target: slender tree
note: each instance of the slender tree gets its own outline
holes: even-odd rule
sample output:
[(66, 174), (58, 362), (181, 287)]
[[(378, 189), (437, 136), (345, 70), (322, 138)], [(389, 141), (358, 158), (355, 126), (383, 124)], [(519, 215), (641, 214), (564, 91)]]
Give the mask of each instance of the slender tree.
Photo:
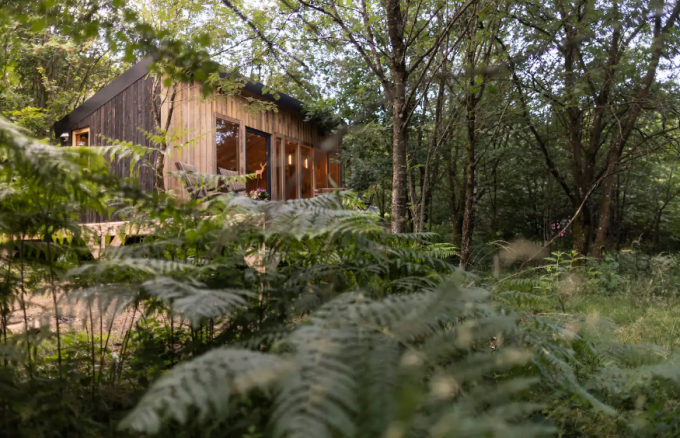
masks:
[[(465, 26), (461, 24), (467, 10), (480, 0), (467, 0), (456, 8), (450, 8), (446, 2), (384, 0), (380, 2), (361, 1), (356, 7), (348, 7), (333, 0), (326, 0), (321, 2), (302, 0), (291, 1), (285, 0), (280, 3), (282, 13), (299, 18), (283, 32), (279, 27), (249, 19), (247, 13), (241, 11), (229, 0), (222, 1), (252, 27), (258, 37), (266, 42), (271, 52), (279, 52), (300, 63), (300, 57), (294, 57), (277, 38), (290, 38), (291, 34), (299, 35), (301, 29), (304, 33), (303, 38), (314, 43), (315, 51), (324, 51), (323, 56), (339, 59), (349, 56), (359, 56), (378, 81), (389, 107), (392, 135), (392, 189), (391, 230), (396, 233), (404, 232), (406, 228), (407, 170), (407, 146), (413, 114), (435, 72), (441, 68), (439, 53), (453, 34), (459, 35)], [(268, 25), (276, 34), (269, 36), (266, 29)], [(454, 41), (448, 50), (458, 46)]]
[[(506, 47), (515, 46), (514, 54), (507, 53), (516, 93), (521, 123), (526, 128), (513, 131), (517, 137), (533, 145), (543, 157), (545, 164), (571, 203), (573, 212), (573, 247), (581, 254), (588, 254), (592, 242), (595, 189), (602, 183), (603, 188), (599, 228), (592, 254), (601, 255), (608, 226), (612, 182), (626, 144), (633, 138), (635, 145), (643, 145), (645, 136), (657, 134), (636, 131), (643, 104), (650, 109), (656, 106), (649, 102), (650, 92), (663, 51), (675, 53), (676, 48), (665, 44), (667, 34), (674, 29), (679, 11), (677, 2), (670, 3), (641, 1), (620, 6), (618, 1), (603, 3), (583, 0), (573, 3), (557, 0), (543, 4), (527, 1), (513, 6), (503, 43)], [(568, 157), (569, 167), (558, 165), (558, 155), (563, 153)], [(514, 62), (520, 52), (528, 53), (521, 62)], [(518, 40), (525, 42), (521, 47), (516, 44)]]

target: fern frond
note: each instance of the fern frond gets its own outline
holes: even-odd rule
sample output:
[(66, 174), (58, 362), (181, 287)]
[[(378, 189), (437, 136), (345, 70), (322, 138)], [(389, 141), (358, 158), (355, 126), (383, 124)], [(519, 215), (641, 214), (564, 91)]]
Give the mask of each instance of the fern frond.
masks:
[(539, 304), (545, 304), (550, 301), (548, 297), (512, 290), (505, 290), (493, 295), (498, 300), (503, 303), (521, 307), (534, 307)]
[(620, 388), (624, 388), (630, 390), (636, 387), (644, 387), (654, 380), (658, 380), (676, 387), (680, 389), (680, 357), (673, 355), (667, 359), (655, 364), (642, 366), (635, 369), (627, 370), (619, 370), (619, 375), (617, 376), (610, 372), (605, 371), (600, 376), (600, 381), (610, 387), (611, 383), (618, 383)]
[(190, 410), (196, 408), (202, 420), (213, 414), (224, 414), (228, 407), (230, 398), (234, 395), (244, 393), (254, 388), (267, 388), (280, 379), (290, 367), (290, 362), (283, 358), (273, 355), (245, 350), (217, 348), (193, 360), (181, 364), (161, 377), (142, 398), (136, 407), (121, 424), (119, 428), (151, 433), (158, 433), (164, 420), (173, 419), (181, 424), (186, 423)]
[(97, 309), (102, 315), (108, 313), (111, 319), (118, 315), (132, 303), (138, 296), (135, 290), (129, 286), (116, 284), (106, 284), (72, 290), (67, 293), (62, 295), (59, 300), (60, 307), (62, 306), (76, 310), (81, 310), (81, 314), (76, 317), (82, 321), (83, 326), (87, 325), (90, 309)]
[(424, 253), (436, 258), (441, 259), (445, 259), (453, 257), (457, 254), (457, 249), (454, 245), (447, 243), (432, 243), (424, 246), (422, 250)]
[(93, 148), (97, 153), (103, 157), (108, 158), (111, 162), (125, 160), (129, 163), (129, 177), (136, 176), (141, 168), (146, 168), (153, 169), (154, 167), (151, 161), (151, 154), (160, 152), (159, 149), (147, 147), (130, 142), (112, 139), (100, 136), (102, 140), (108, 143), (108, 145)]
[(296, 371), (287, 376), (281, 386), (272, 420), (274, 424), (274, 437), (303, 438), (311, 436), (322, 438), (331, 438), (339, 434), (351, 437), (355, 432), (353, 417), (358, 407), (355, 395), (356, 383), (354, 376), (354, 369), (350, 366), (352, 357), (356, 352), (357, 336), (353, 327), (337, 322), (316, 320), (312, 325), (300, 327), (291, 337), (291, 344), (295, 347)]
[(190, 284), (186, 282), (181, 282), (168, 277), (159, 277), (142, 283), (143, 288), (152, 295), (162, 300), (170, 302), (174, 310), (180, 315), (190, 320), (195, 327), (199, 326), (201, 321), (208, 318), (214, 318), (228, 314), (236, 307), (245, 307), (247, 303), (246, 298), (255, 296), (252, 292), (244, 290), (212, 290), (204, 288), (202, 284), (198, 283)]
[(112, 270), (136, 272), (157, 275), (161, 275), (187, 271), (197, 269), (196, 265), (189, 263), (164, 259), (123, 258), (101, 260), (97, 263), (92, 263), (73, 268), (66, 273), (67, 278), (72, 278), (80, 275), (91, 274), (102, 275)]
[(508, 278), (504, 279), (500, 279), (497, 283), (498, 286), (510, 286), (524, 288), (532, 288), (540, 286), (540, 279), (534, 278)]

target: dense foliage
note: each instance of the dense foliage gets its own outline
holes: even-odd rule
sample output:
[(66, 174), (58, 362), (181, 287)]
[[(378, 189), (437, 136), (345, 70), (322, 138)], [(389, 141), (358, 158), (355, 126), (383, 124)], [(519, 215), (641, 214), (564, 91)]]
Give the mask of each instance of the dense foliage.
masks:
[[(677, 26), (680, 3), (672, 1), (596, 1), (470, 0), (456, 3), (433, 0), (236, 2), (228, 0), (7, 0), (0, 2), (0, 428), (8, 436), (53, 437), (322, 437), (594, 436), (674, 437), (680, 435), (680, 383), (677, 328), (680, 272), (678, 207)], [(238, 93), (245, 77), (306, 100), (305, 113), (327, 132), (345, 133), (341, 154), (348, 191), (284, 203), (227, 194), (208, 200), (181, 202), (163, 188), (162, 156), (181, 145), (157, 112), (149, 148), (116, 141), (105, 147), (57, 147), (52, 125), (137, 60), (156, 57), (151, 74), (168, 94), (181, 82), (198, 81), (205, 92)], [(97, 227), (79, 223), (85, 210), (125, 223), (103, 240)], [(154, 193), (141, 190), (135, 176), (142, 165), (160, 174)], [(123, 180), (109, 174), (110, 161), (123, 159), (137, 165)], [(250, 99), (249, 112), (267, 111), (272, 103)], [(199, 174), (203, 184), (220, 184), (229, 178)]]

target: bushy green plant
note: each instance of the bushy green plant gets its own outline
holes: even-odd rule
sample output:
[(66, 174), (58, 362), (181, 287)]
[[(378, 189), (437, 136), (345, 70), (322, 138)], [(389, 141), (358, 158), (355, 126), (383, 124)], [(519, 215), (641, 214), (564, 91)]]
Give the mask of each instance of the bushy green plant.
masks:
[(608, 293), (606, 294), (620, 293), (625, 289), (627, 281), (625, 277), (621, 275), (621, 268), (618, 258), (610, 254), (606, 254), (601, 261), (589, 259), (586, 266), (586, 272), (588, 277), (587, 282), (588, 289), (596, 293)]
[[(54, 436), (139, 436), (138, 431), (185, 437), (258, 436), (535, 436), (558, 431), (576, 436), (583, 419), (597, 420), (593, 433), (643, 434), (674, 433), (675, 377), (670, 360), (641, 353), (632, 360), (631, 347), (591, 336), (596, 325), (587, 318), (567, 313), (577, 300), (562, 289), (582, 267), (575, 254), (556, 253), (539, 267), (490, 284), (493, 294), (473, 285), (480, 279), (458, 271), (449, 262), (456, 249), (428, 234), (386, 234), (377, 215), (359, 210), (360, 200), (352, 191), (292, 202), (256, 202), (245, 197), (224, 195), (207, 202), (179, 203), (171, 197), (139, 192), (133, 182), (111, 178), (102, 154), (79, 148), (56, 149), (33, 141), (7, 123), (0, 137), (1, 206), (0, 227), (3, 237), (2, 310), (0, 422), (9, 435)], [(123, 246), (106, 248), (97, 261), (88, 255), (88, 236), (77, 223), (84, 208), (105, 214), (113, 201), (125, 213), (131, 229), (121, 230)], [(32, 330), (24, 312), (25, 331), (8, 332), (8, 318), (21, 314), (33, 296), (46, 295), (52, 299), (47, 317), (52, 322)], [(668, 291), (675, 275), (674, 262), (649, 263), (654, 282)], [(60, 316), (73, 305), (81, 322), (68, 329)], [(143, 154), (147, 151), (116, 145), (118, 155)], [(123, 330), (112, 333), (114, 316), (124, 317)], [(608, 275), (593, 274), (591, 286)], [(642, 345), (634, 351), (657, 352)]]

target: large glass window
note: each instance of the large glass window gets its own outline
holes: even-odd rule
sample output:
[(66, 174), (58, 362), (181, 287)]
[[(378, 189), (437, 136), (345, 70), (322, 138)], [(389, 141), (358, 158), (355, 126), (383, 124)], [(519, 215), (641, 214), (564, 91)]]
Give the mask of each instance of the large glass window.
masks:
[(240, 124), (218, 118), (216, 120), (216, 159), (218, 170), (221, 168), (238, 172), (239, 127)]
[(313, 184), (314, 175), (313, 170), (314, 164), (313, 149), (310, 147), (301, 145), (300, 152), (301, 180), (301, 186), (302, 198), (312, 198), (314, 189)]
[(334, 153), (328, 153), (329, 163), (329, 175), (335, 185), (340, 186), (340, 165), (338, 159), (338, 155)]
[(275, 146), (275, 151), (272, 155), (273, 162), (275, 163), (276, 181), (277, 182), (276, 187), (275, 193), (272, 193), (272, 199), (278, 200), (283, 199), (284, 176), (284, 172), (282, 170), (282, 166), (284, 154), (282, 138), (278, 137), (277, 136)]
[(257, 174), (256, 179), (248, 179), (246, 187), (247, 191), (255, 190), (259, 188), (268, 191), (268, 136), (248, 130), (246, 138), (246, 174)]
[(324, 152), (319, 150), (315, 150), (315, 163), (316, 189), (322, 189), (328, 187), (328, 154)]
[(285, 143), (284, 166), (285, 171), (284, 180), (285, 200), (298, 199), (298, 143), (286, 139)]

